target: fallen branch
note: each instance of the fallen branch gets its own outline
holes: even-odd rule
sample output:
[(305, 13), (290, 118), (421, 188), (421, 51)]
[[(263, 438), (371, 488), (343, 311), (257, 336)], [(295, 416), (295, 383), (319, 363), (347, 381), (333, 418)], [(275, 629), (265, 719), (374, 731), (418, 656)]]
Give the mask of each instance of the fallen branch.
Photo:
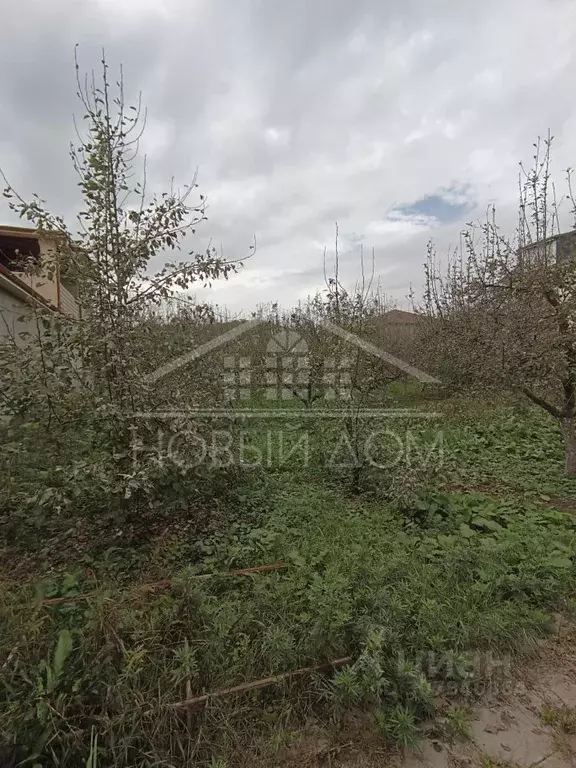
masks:
[(222, 698), (263, 688), (296, 678), (317, 672), (322, 673), (341, 668), (352, 663), (353, 659), (350, 657), (346, 657), (315, 666), (298, 669), (298, 670), (238, 685), (231, 688), (220, 690), (173, 704), (168, 706), (172, 709), (190, 709), (201, 708), (210, 700), (216, 698)]
[[(261, 573), (266, 573), (276, 571), (287, 567), (287, 563), (279, 562), (281, 563), (270, 564), (248, 568), (228, 571), (194, 575), (189, 578), (195, 579), (206, 579), (213, 578), (217, 576), (240, 576)], [(53, 598), (43, 598), (40, 605), (53, 605), (87, 600), (99, 596), (97, 592)], [(152, 591), (159, 589), (165, 589), (175, 583), (169, 579), (156, 582), (137, 586), (129, 590), (134, 593)]]

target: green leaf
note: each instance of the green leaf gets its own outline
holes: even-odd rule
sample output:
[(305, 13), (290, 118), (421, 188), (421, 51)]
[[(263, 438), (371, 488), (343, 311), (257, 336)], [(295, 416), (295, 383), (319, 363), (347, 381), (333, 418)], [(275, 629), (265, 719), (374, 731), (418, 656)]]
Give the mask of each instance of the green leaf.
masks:
[(70, 631), (66, 629), (64, 629), (59, 632), (58, 642), (55, 650), (53, 662), (53, 669), (54, 683), (56, 682), (63, 670), (66, 661), (72, 650), (73, 644), (72, 637)]
[(292, 550), (288, 555), (288, 559), (295, 565), (299, 567), (305, 566), (306, 560), (296, 550)]
[(460, 533), (463, 537), (468, 538), (469, 538), (473, 537), (475, 533), (467, 524), (463, 523), (459, 526)]

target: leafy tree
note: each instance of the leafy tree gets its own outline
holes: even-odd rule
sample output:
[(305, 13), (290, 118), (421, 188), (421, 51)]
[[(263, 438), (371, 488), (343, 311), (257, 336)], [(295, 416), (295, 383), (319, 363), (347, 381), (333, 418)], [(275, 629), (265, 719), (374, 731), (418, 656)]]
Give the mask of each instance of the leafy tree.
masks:
[[(100, 78), (82, 78), (76, 62), (78, 96), (84, 111), (84, 131), (76, 130), (80, 142), (70, 150), (82, 198), (76, 229), (69, 229), (63, 217), (55, 214), (37, 194), (28, 202), (8, 184), (3, 193), (11, 208), (56, 244), (41, 267), (49, 272), (57, 271), (77, 287), (81, 318), (68, 318), (36, 308), (36, 330), (25, 339), (10, 338), (4, 346), (0, 369), (5, 409), (22, 425), (33, 424), (49, 435), (53, 464), (63, 464), (53, 452), (78, 444), (65, 430), (80, 430), (88, 451), (93, 451), (84, 469), (69, 467), (69, 481), (96, 471), (96, 452), (106, 466), (101, 473), (102, 483), (128, 506), (138, 497), (138, 491), (151, 491), (150, 467), (132, 465), (132, 450), (136, 432), (140, 444), (152, 436), (155, 424), (133, 418), (136, 413), (173, 405), (173, 393), (152, 383), (147, 375), (160, 361), (146, 333), (150, 311), (195, 284), (206, 285), (216, 278), (226, 277), (237, 265), (223, 259), (213, 248), (201, 253), (190, 251), (182, 261), (169, 257), (183, 250), (186, 238), (205, 218), (206, 201), (202, 194), (192, 201), (197, 186), (196, 179), (180, 190), (173, 186), (162, 194), (148, 194), (145, 162), (138, 164), (138, 146), (146, 122), (140, 99), (136, 106), (125, 105), (123, 79), (111, 84), (106, 59), (102, 57)], [(26, 433), (20, 429), (18, 437), (22, 450)], [(183, 395), (188, 402), (195, 394), (189, 390)]]

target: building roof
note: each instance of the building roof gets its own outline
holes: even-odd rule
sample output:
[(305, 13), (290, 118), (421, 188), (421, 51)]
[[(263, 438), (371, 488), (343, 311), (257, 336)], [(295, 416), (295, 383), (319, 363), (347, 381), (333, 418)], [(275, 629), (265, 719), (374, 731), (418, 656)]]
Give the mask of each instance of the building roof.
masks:
[(38, 232), (35, 228), (29, 227), (24, 227), (8, 225), (0, 225), (0, 235), (11, 235), (21, 237), (38, 237)]
[(527, 243), (520, 247), (520, 250), (526, 250), (544, 244), (553, 242), (559, 240), (565, 240), (572, 239), (576, 238), (576, 229), (565, 232), (559, 232), (540, 240), (535, 240)]
[(0, 225), (0, 236), (2, 235), (18, 237), (23, 237), (36, 238), (40, 237), (57, 239), (65, 237), (65, 233), (51, 230), (39, 230), (33, 227), (25, 227), (9, 225)]
[(415, 324), (421, 321), (421, 316), (415, 313), (397, 309), (393, 309), (385, 313), (382, 317), (383, 322), (391, 324)]

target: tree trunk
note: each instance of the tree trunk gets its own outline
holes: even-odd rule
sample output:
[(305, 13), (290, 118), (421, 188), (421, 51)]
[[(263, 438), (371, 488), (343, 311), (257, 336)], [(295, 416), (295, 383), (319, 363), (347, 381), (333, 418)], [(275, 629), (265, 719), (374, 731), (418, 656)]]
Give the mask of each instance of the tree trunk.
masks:
[(566, 474), (570, 477), (576, 477), (576, 424), (574, 418), (563, 418), (561, 422), (561, 426), (564, 438), (565, 452), (565, 468)]

